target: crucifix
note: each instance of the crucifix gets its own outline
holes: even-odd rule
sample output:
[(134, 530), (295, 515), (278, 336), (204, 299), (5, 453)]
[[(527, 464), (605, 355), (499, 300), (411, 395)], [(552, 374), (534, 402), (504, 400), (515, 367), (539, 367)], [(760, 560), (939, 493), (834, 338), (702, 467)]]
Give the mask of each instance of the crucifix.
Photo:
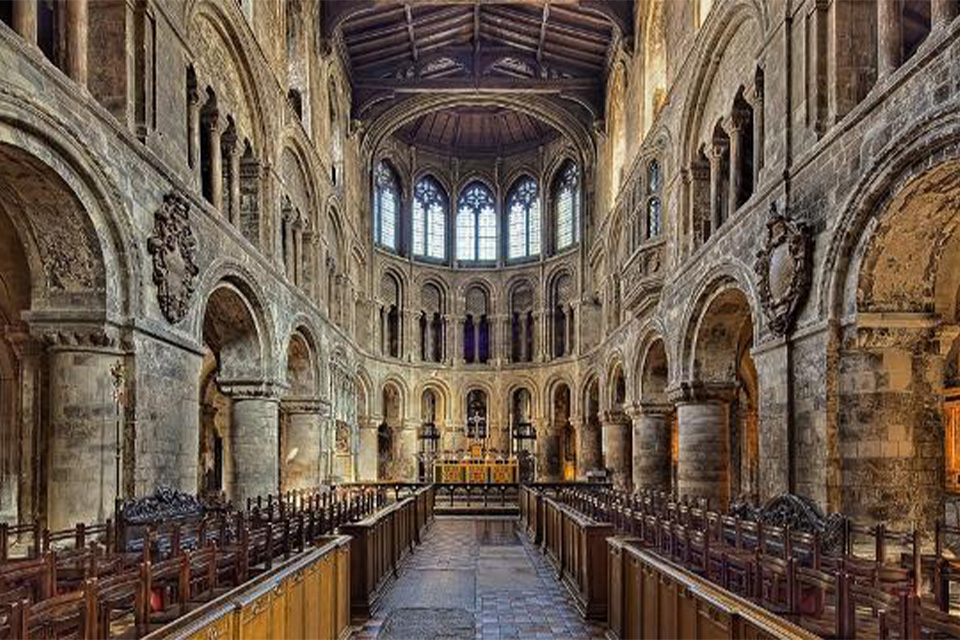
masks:
[(468, 435), (475, 439), (482, 439), (486, 440), (485, 425), (485, 417), (477, 410), (475, 410), (473, 415), (467, 419), (468, 427)]

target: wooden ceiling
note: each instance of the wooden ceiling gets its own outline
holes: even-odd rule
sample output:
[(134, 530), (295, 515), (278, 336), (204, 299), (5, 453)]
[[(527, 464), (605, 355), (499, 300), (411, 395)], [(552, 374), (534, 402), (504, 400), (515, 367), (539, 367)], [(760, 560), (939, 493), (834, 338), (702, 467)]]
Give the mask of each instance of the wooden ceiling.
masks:
[(633, 12), (633, 0), (422, 0), (405, 3), (344, 1), (322, 3), (325, 11), (320, 21), (335, 39), (347, 63), (354, 92), (355, 117), (365, 117), (369, 109), (378, 102), (424, 91), (531, 92), (551, 94), (591, 106), (595, 116), (602, 112), (602, 91), (614, 48), (621, 38), (628, 42)]
[(458, 154), (473, 156), (482, 155), (506, 155), (530, 148), (556, 138), (560, 133), (533, 116), (510, 109), (495, 107), (459, 107), (439, 110), (418, 117), (397, 130), (398, 137), (407, 143), (430, 148), (441, 153), (450, 153), (453, 149)]

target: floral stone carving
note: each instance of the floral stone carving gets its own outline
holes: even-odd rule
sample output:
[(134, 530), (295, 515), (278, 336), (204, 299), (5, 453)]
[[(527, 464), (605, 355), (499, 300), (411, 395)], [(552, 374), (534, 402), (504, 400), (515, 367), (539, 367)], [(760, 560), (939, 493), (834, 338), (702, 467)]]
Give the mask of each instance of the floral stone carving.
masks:
[(767, 236), (764, 248), (758, 252), (755, 271), (758, 276), (759, 295), (771, 329), (775, 334), (784, 335), (790, 331), (798, 311), (809, 288), (811, 263), (810, 258), (809, 237), (806, 227), (803, 223), (791, 220), (777, 211), (776, 204), (771, 204), (771, 217), (767, 224)]
[(147, 248), (153, 259), (153, 281), (157, 287), (158, 304), (165, 318), (173, 324), (180, 322), (186, 315), (194, 292), (199, 271), (196, 261), (196, 240), (189, 222), (189, 203), (178, 193), (170, 193), (165, 196), (162, 205), (155, 214), (154, 233), (148, 238)]

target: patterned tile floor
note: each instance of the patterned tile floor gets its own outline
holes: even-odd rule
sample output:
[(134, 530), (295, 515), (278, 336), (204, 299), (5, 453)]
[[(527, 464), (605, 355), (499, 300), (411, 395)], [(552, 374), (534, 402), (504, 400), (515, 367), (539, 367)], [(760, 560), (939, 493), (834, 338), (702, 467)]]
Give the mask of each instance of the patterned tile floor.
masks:
[(355, 640), (426, 640), (430, 638), (468, 638), (468, 629), (436, 626), (446, 624), (458, 614), (468, 619), (473, 615), (473, 640), (526, 639), (600, 639), (605, 634), (602, 626), (581, 619), (566, 591), (541, 553), (521, 540), (516, 531), (514, 518), (447, 518), (439, 517), (428, 532), (423, 543), (404, 563), (398, 580), (389, 588), (371, 619), (353, 635)]

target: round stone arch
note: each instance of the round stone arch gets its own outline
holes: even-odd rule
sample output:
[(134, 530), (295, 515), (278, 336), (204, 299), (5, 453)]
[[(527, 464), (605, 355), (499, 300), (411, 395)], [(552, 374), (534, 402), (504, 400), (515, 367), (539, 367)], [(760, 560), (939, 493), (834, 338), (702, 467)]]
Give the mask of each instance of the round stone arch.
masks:
[[(113, 457), (107, 460), (99, 453), (115, 448), (114, 430), (102, 430), (102, 416), (116, 412), (111, 396), (96, 390), (113, 389), (112, 367), (133, 362), (125, 356), (115, 331), (103, 319), (122, 321), (139, 306), (138, 269), (127, 264), (133, 254), (129, 221), (114, 185), (106, 177), (102, 167), (56, 119), (13, 102), (11, 95), (0, 97), (0, 359), (5, 363), (0, 378), (0, 489), (13, 506), (4, 516), (23, 521), (39, 518), (50, 528), (63, 528), (79, 521), (93, 521), (110, 516), (116, 495), (127, 496), (134, 487), (134, 468), (125, 461), (119, 488), (115, 483), (117, 471)], [(44, 416), (19, 413), (18, 407), (45, 406)], [(43, 456), (28, 443), (40, 440), (46, 443)], [(90, 477), (108, 479), (91, 491)], [(175, 473), (170, 484), (181, 484), (183, 476)], [(136, 380), (127, 380), (127, 387), (133, 390)], [(42, 380), (39, 384), (27, 384), (30, 378)]]
[(684, 309), (678, 325), (681, 329), (676, 344), (679, 351), (672, 360), (675, 364), (672, 386), (687, 386), (696, 379), (694, 362), (696, 355), (696, 344), (707, 309), (715, 297), (730, 289), (738, 290), (745, 297), (753, 327), (753, 344), (759, 343), (763, 327), (762, 307), (748, 268), (741, 263), (729, 261), (716, 266), (709, 271), (689, 298), (690, 302)]
[(595, 163), (596, 151), (593, 137), (589, 129), (565, 108), (544, 97), (526, 95), (522, 96), (475, 94), (460, 94), (450, 95), (438, 93), (418, 95), (400, 102), (386, 110), (372, 122), (362, 143), (361, 156), (370, 159), (381, 146), (383, 141), (398, 128), (421, 115), (453, 106), (490, 106), (505, 107), (530, 113), (559, 131), (576, 147), (581, 159), (581, 170), (592, 169)]
[(435, 423), (438, 428), (442, 429), (450, 422), (452, 405), (451, 400), (451, 391), (446, 381), (439, 379), (429, 379), (423, 381), (415, 388), (416, 398), (419, 403), (418, 412), (416, 417), (422, 424), (426, 419), (424, 403), (425, 393), (430, 392), (433, 394), (436, 401), (436, 405)]
[(321, 400), (322, 378), (321, 374), (319, 344), (312, 330), (305, 324), (298, 322), (288, 338), (285, 353), (285, 392), (280, 407), (281, 486), (283, 490), (306, 489), (317, 486), (321, 482), (323, 410)]
[(187, 36), (198, 56), (195, 65), (204, 84), (211, 84), (212, 78), (220, 107), (228, 112), (232, 109), (241, 131), (249, 136), (252, 147), (263, 158), (274, 158), (276, 153), (273, 140), (279, 139), (279, 131), (268, 132), (263, 108), (265, 104), (264, 97), (269, 94), (261, 85), (250, 61), (250, 52), (256, 50), (256, 45), (246, 41), (245, 28), (239, 24), (233, 15), (217, 3), (210, 0), (194, 0), (186, 6), (184, 12)]
[[(721, 57), (745, 23), (752, 22), (761, 34), (766, 34), (770, 21), (765, 3), (761, 0), (734, 0), (730, 2), (719, 3), (711, 12), (711, 18), (705, 26), (706, 34), (700, 34), (697, 39), (702, 44), (695, 54), (691, 90), (687, 92), (688, 100), (684, 103), (681, 120), (680, 147), (684, 166), (689, 166), (695, 159), (699, 146), (700, 134), (704, 120), (713, 120), (716, 114), (707, 113), (705, 108), (710, 92), (719, 72), (717, 60)], [(732, 94), (731, 99), (724, 102), (732, 104)]]
[[(724, 507), (733, 497), (754, 501), (760, 500), (760, 479), (759, 378), (753, 356), (759, 314), (748, 293), (735, 278), (723, 274), (710, 279), (694, 300), (683, 337), (685, 366), (679, 387), (671, 388), (671, 395), (677, 402), (678, 421), (677, 488), (681, 493), (708, 499), (714, 507)], [(775, 447), (770, 444), (770, 455), (774, 455)]]
[(942, 111), (917, 124), (903, 139), (904, 146), (884, 148), (876, 164), (852, 193), (845, 216), (841, 216), (820, 277), (820, 312), (836, 320), (838, 339), (827, 349), (828, 377), (835, 382), (836, 414), (827, 418), (837, 445), (830, 462), (835, 474), (824, 481), (830, 506), (864, 522), (884, 521), (928, 531), (941, 516), (944, 493), (955, 489), (958, 464), (953, 446), (955, 417), (960, 411), (955, 399), (960, 381), (960, 320), (958, 316), (960, 281), (960, 117)]
[(140, 264), (130, 256), (139, 256), (132, 224), (122, 203), (123, 199), (98, 159), (86, 151), (86, 145), (52, 116), (13, 102), (10, 96), (0, 94), (0, 188), (8, 205), (20, 201), (16, 215), (7, 214), (23, 246), (31, 274), (32, 304), (36, 310), (83, 306), (111, 317), (132, 313), (140, 307)]
[(633, 423), (633, 485), (635, 490), (651, 489), (671, 491), (675, 489), (674, 482), (677, 460), (675, 454), (678, 434), (676, 411), (667, 394), (670, 381), (670, 365), (662, 326), (650, 326), (643, 335), (636, 352), (633, 391), (635, 400), (630, 411)]
[(852, 319), (857, 310), (857, 290), (855, 274), (859, 274), (867, 242), (873, 235), (892, 200), (910, 182), (926, 174), (931, 168), (941, 164), (960, 160), (960, 113), (946, 107), (912, 124), (906, 133), (883, 148), (872, 165), (863, 175), (840, 210), (816, 283), (815, 295), (818, 302), (818, 315), (844, 323)]

